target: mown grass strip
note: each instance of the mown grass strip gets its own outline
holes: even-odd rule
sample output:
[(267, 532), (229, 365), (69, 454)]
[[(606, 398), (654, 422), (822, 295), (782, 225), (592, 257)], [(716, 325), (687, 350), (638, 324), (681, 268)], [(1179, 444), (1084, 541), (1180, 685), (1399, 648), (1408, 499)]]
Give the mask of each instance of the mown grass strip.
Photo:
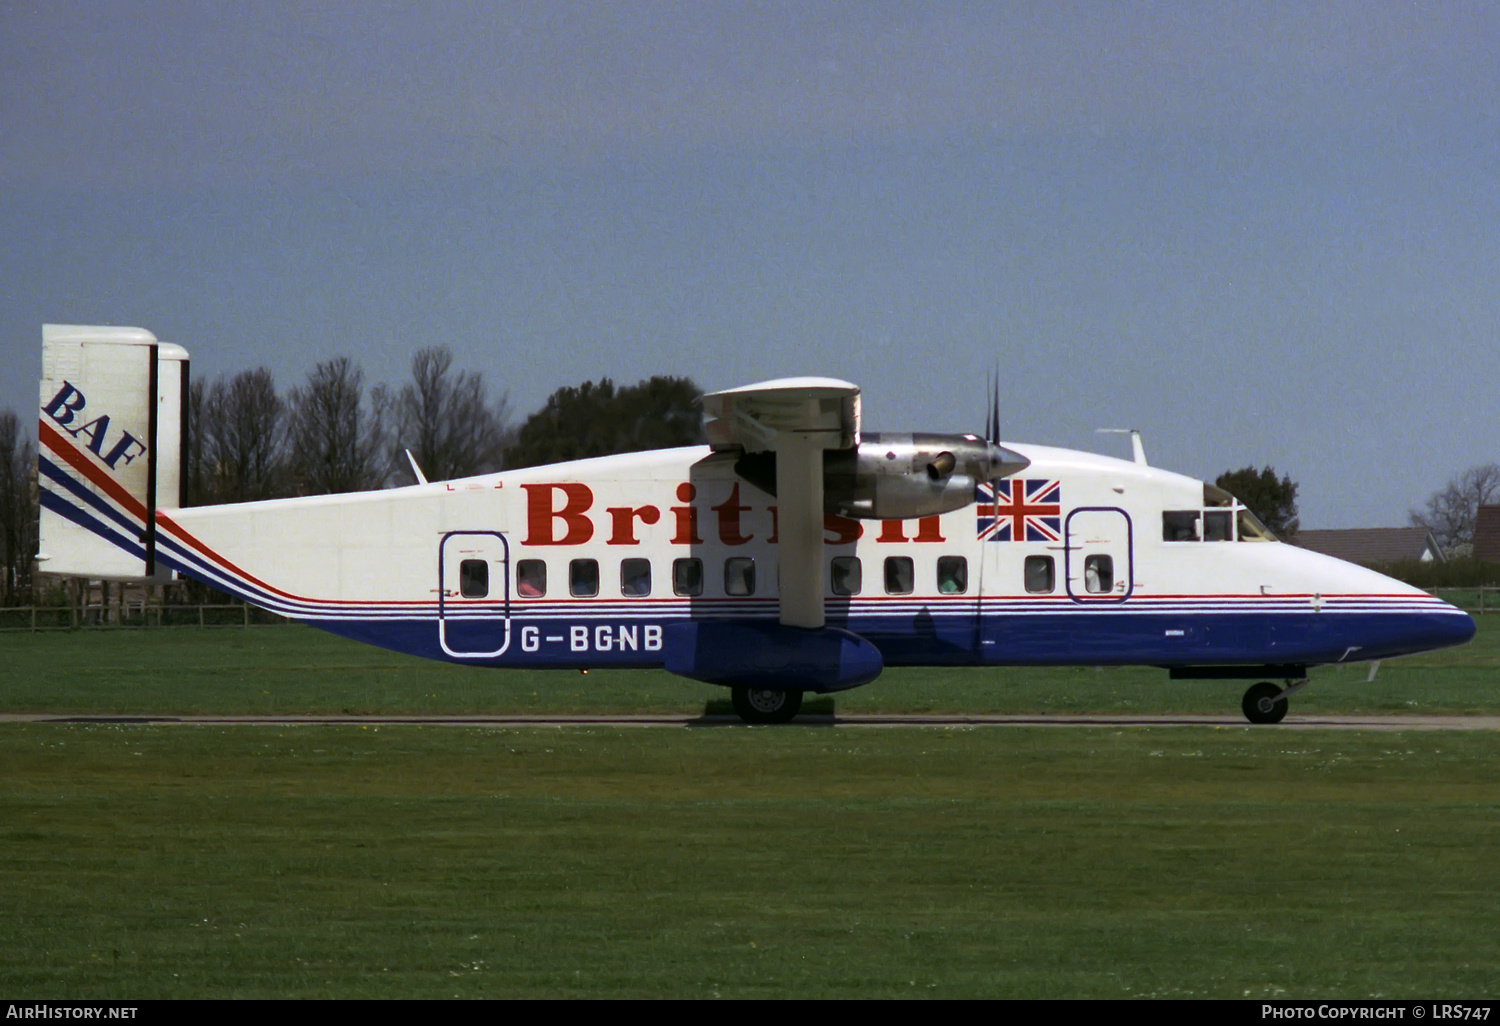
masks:
[(810, 728), (673, 731), (487, 731), (440, 728), (170, 728), (24, 725), (0, 730), (0, 990), (13, 997), (486, 996), (1480, 996), (1500, 986), (1500, 861), (1500, 736), (1492, 734), (1309, 734), (1250, 729), (839, 732)]

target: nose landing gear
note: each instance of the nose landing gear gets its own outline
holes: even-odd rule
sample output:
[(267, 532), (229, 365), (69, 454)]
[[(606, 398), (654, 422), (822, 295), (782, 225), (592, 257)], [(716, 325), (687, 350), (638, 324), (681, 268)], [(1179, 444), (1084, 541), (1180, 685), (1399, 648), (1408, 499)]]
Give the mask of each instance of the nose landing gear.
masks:
[(1288, 697), (1311, 682), (1308, 678), (1297, 681), (1288, 680), (1286, 687), (1280, 687), (1270, 682), (1260, 682), (1247, 689), (1242, 700), (1242, 710), (1247, 720), (1253, 724), (1274, 724), (1283, 721), (1289, 706)]

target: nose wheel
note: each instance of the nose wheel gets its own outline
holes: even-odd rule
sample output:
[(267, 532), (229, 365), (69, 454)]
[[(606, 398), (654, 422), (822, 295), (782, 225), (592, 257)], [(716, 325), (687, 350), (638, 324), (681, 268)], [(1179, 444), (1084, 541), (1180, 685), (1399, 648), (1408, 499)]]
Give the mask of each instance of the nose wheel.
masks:
[(1283, 689), (1270, 682), (1262, 682), (1253, 685), (1246, 691), (1242, 700), (1242, 710), (1247, 720), (1253, 724), (1274, 724), (1279, 722), (1286, 716), (1288, 704), (1283, 694)]
[(1246, 692), (1242, 700), (1242, 711), (1251, 724), (1274, 724), (1282, 721), (1288, 710), (1290, 696), (1311, 682), (1305, 678), (1297, 681), (1288, 680), (1286, 688), (1280, 687), (1270, 682), (1263, 682), (1252, 685)]

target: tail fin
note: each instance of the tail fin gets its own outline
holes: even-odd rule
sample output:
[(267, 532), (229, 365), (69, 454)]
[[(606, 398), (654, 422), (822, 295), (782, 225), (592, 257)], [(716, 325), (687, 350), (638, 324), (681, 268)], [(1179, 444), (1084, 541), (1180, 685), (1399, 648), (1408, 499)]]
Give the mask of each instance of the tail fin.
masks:
[(156, 560), (156, 509), (174, 508), (180, 504), (181, 454), (187, 426), (188, 354), (178, 346), (158, 342), (150, 332), (134, 327), (43, 325), (43, 374), (40, 389), (38, 482), (41, 506), (39, 568), (41, 572), (97, 578), (167, 581), (171, 576)]

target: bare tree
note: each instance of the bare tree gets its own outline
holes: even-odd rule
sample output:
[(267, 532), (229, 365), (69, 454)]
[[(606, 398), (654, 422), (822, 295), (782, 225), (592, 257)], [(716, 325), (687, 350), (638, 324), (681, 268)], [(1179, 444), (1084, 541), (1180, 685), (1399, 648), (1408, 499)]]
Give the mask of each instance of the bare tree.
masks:
[(410, 449), (425, 475), (431, 480), (447, 480), (501, 469), (510, 432), (507, 424), (508, 400), (504, 395), (491, 405), (480, 373), (452, 370), (452, 352), (446, 347), (427, 347), (415, 354), (412, 364), (412, 380), (393, 396), (380, 392), (390, 403), (394, 429), (389, 440), (393, 464), (405, 466), (404, 449)]
[(12, 606), (31, 598), (33, 565), (37, 552), (38, 497), (34, 486), (35, 450), (30, 440), (22, 435), (18, 419), (12, 410), (0, 411), (0, 605)]
[(316, 365), (304, 387), (294, 388), (290, 394), (290, 462), (298, 493), (321, 494), (366, 490), (379, 487), (385, 477), (381, 467), (382, 430), (379, 406), (373, 411), (363, 406), (363, 372), (347, 357), (342, 356)]
[(227, 382), (219, 378), (207, 391), (195, 432), (202, 451), (203, 480), (193, 484), (201, 489), (195, 500), (201, 502), (239, 502), (278, 497), (285, 494), (285, 405), (276, 393), (272, 374), (263, 367), (239, 373)]
[(1410, 511), (1410, 523), (1431, 530), (1437, 543), (1448, 556), (1465, 555), (1472, 551), (1478, 506), (1491, 504), (1500, 499), (1500, 465), (1489, 463), (1470, 468), (1449, 481), (1445, 487), (1431, 495), (1422, 509)]
[(185, 506), (205, 504), (214, 501), (209, 491), (213, 475), (207, 461), (204, 443), (204, 426), (206, 418), (206, 390), (203, 380), (195, 379), (191, 382), (187, 399), (186, 427), (181, 452), (181, 504)]

